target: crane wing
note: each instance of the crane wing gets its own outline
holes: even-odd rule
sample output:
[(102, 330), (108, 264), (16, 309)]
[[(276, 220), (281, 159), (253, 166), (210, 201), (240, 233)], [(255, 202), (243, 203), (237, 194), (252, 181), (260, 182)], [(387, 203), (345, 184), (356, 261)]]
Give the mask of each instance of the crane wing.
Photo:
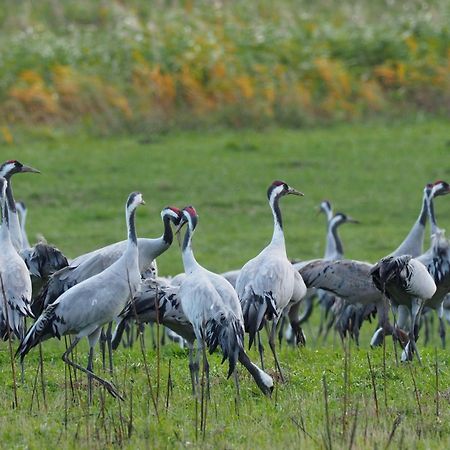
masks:
[(381, 294), (375, 286), (371, 278), (370, 273), (373, 266), (369, 263), (352, 260), (340, 260), (334, 261), (320, 260), (316, 260), (301, 268), (300, 272), (307, 287), (311, 287), (320, 288), (331, 292), (351, 303), (373, 303), (381, 300)]

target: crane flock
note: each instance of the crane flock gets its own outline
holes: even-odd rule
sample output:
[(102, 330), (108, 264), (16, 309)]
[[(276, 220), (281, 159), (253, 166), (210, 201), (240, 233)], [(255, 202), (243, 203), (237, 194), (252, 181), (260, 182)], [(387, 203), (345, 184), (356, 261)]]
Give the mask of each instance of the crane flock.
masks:
[[(450, 185), (440, 180), (425, 186), (419, 215), (410, 232), (395, 251), (375, 263), (344, 259), (343, 247), (337, 231), (341, 224), (358, 222), (342, 212), (334, 214), (330, 202), (324, 200), (320, 207), (327, 217), (327, 243), (324, 257), (316, 260), (292, 262), (288, 259), (279, 200), (285, 195), (304, 195), (283, 181), (275, 181), (268, 186), (267, 196), (274, 222), (272, 238), (259, 254), (238, 269), (217, 274), (204, 267), (195, 259), (192, 242), (200, 218), (192, 205), (181, 209), (171, 206), (162, 209), (163, 235), (157, 238), (137, 238), (134, 212), (144, 201), (141, 192), (131, 192), (125, 202), (126, 239), (69, 260), (55, 247), (44, 242), (30, 246), (25, 229), (26, 207), (14, 200), (11, 179), (17, 173), (36, 173), (40, 172), (13, 159), (0, 165), (0, 193), (1, 215), (0, 238), (0, 332), (3, 339), (17, 338), (20, 342), (16, 354), (22, 362), (32, 348), (50, 338), (72, 335), (71, 343), (61, 356), (65, 363), (88, 375), (88, 399), (92, 401), (94, 379), (114, 397), (123, 399), (115, 385), (93, 372), (94, 349), (104, 327), (116, 325), (109, 347), (117, 352), (124, 332), (134, 324), (159, 323), (181, 337), (189, 349), (189, 369), (193, 394), (198, 393), (200, 357), (209, 390), (209, 365), (206, 349), (211, 353), (220, 348), (224, 362), (228, 361), (228, 377), (234, 375), (237, 383), (237, 362), (245, 367), (263, 394), (270, 396), (274, 386), (273, 376), (265, 367), (260, 333), (265, 327), (280, 381), (285, 380), (275, 345), (276, 332), (286, 318), (290, 322), (290, 342), (303, 346), (307, 343), (301, 326), (310, 318), (316, 295), (323, 310), (321, 328), (329, 315), (327, 330), (334, 324), (342, 339), (349, 333), (358, 342), (359, 330), (365, 320), (377, 314), (379, 324), (371, 342), (373, 346), (380, 344), (386, 335), (391, 334), (403, 347), (402, 362), (420, 358), (417, 344), (421, 319), (432, 310), (438, 311), (440, 336), (445, 346), (445, 318), (450, 316), (450, 244), (436, 220), (433, 198), (450, 193)], [(179, 238), (184, 273), (172, 278), (158, 277), (156, 260), (173, 243), (174, 231)], [(83, 337), (87, 337), (89, 344), (88, 364), (86, 368), (71, 359), (72, 352)], [(252, 362), (245, 349), (246, 332), (250, 349), (257, 338), (261, 367)], [(427, 218), (431, 225), (431, 245), (425, 253), (423, 249)], [(26, 331), (26, 319), (35, 321)]]

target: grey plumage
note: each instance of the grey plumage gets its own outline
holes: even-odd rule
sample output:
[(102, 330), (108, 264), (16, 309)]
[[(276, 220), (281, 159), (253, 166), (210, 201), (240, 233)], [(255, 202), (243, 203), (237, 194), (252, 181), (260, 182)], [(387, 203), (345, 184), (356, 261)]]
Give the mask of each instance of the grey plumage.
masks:
[[(320, 206), (320, 210), (326, 214), (327, 218), (327, 229), (325, 250), (323, 259), (330, 261), (343, 259), (344, 253), (342, 242), (338, 233), (338, 228), (345, 223), (358, 223), (358, 221), (347, 215), (342, 213), (333, 214), (333, 210), (329, 201), (323, 201)], [(319, 328), (319, 335), (321, 334), (326, 320), (331, 315), (326, 326), (325, 337), (335, 321), (345, 306), (345, 302), (340, 300), (336, 295), (323, 289), (317, 289), (317, 294), (323, 313), (321, 316), (321, 322)], [(301, 325), (312, 313), (312, 309), (313, 295), (316, 290), (310, 287), (304, 301), (306, 308), (305, 313), (297, 319)], [(337, 329), (342, 336), (345, 335), (345, 329), (341, 328), (345, 322), (339, 319)], [(299, 268), (305, 265), (305, 263), (294, 264), (294, 267)]]
[[(244, 265), (239, 274), (236, 284), (236, 288), (242, 307), (245, 329), (249, 334), (249, 348), (253, 344), (256, 334), (263, 326), (266, 321), (272, 321), (273, 323), (269, 338), (269, 343), (276, 362), (277, 367), (282, 378), (280, 365), (276, 356), (275, 343), (275, 336), (276, 326), (282, 311), (289, 306), (298, 302), (306, 293), (306, 287), (287, 257), (282, 222), (281, 212), (279, 206), (279, 199), (283, 196), (291, 194), (298, 195), (304, 195), (281, 181), (275, 181), (269, 188), (267, 194), (274, 221), (274, 229), (271, 242), (259, 254)], [(260, 352), (262, 361), (262, 350)]]
[[(16, 354), (20, 355), (21, 361), (30, 350), (40, 342), (54, 336), (58, 338), (63, 335), (70, 334), (75, 335), (72, 344), (63, 356), (65, 362), (87, 373), (90, 381), (94, 378), (101, 382), (113, 396), (120, 397), (118, 393), (110, 383), (94, 374), (92, 370), (93, 354), (93, 349), (99, 337), (102, 327), (120, 314), (129, 299), (133, 297), (138, 289), (140, 282), (140, 275), (138, 263), (138, 250), (134, 228), (134, 217), (137, 206), (143, 203), (142, 195), (136, 192), (129, 195), (126, 206), (127, 238), (127, 248), (120, 258), (102, 272), (83, 281), (64, 293), (52, 304), (47, 307), (21, 342)], [(88, 368), (84, 369), (70, 360), (69, 355), (80, 339), (88, 337), (90, 349)]]
[(7, 180), (8, 184), (6, 192), (8, 211), (9, 228), (12, 242), (17, 251), (20, 251), (23, 247), (22, 232), (14, 199), (11, 181), (11, 177), (15, 174), (20, 173), (40, 173), (37, 169), (24, 165), (16, 160), (8, 160), (0, 166), (0, 177), (3, 177)]
[(31, 307), (34, 315), (38, 316), (43, 312), (44, 305), (38, 301), (43, 297), (39, 295), (43, 287), (48, 281), (52, 274), (68, 265), (67, 259), (61, 251), (54, 246), (39, 242), (35, 246), (22, 249), (19, 253), (29, 270), (32, 282), (32, 300)]
[(176, 333), (192, 344), (195, 339), (195, 334), (192, 325), (184, 313), (178, 293), (179, 291), (179, 285), (174, 286), (160, 279), (145, 279), (141, 285), (139, 290), (131, 302), (129, 302), (119, 316), (117, 326), (114, 332), (112, 343), (113, 349), (117, 349), (123, 334), (128, 323), (135, 320), (139, 323), (159, 323), (169, 328)]
[(198, 348), (196, 363), (191, 360), (190, 367), (193, 386), (198, 375), (198, 367), (201, 348), (204, 355), (205, 370), (209, 381), (209, 366), (207, 362), (204, 346), (205, 343), (211, 353), (220, 346), (223, 356), (222, 362), (229, 361), (228, 377), (233, 373), (238, 360), (248, 369), (258, 386), (266, 396), (270, 394), (273, 387), (273, 381), (270, 376), (253, 364), (246, 355), (244, 349), (244, 324), (241, 307), (236, 292), (231, 285), (225, 278), (202, 267), (196, 260), (191, 246), (192, 238), (198, 219), (197, 213), (193, 207), (186, 207), (183, 211), (183, 217), (178, 228), (187, 222), (187, 228), (182, 247), (182, 257), (185, 274), (186, 274), (180, 285), (178, 293), (183, 311), (192, 325), (197, 341)]
[[(448, 272), (449, 262), (449, 244), (443, 232), (437, 225), (434, 210), (433, 198), (450, 193), (450, 186), (444, 181), (439, 180), (434, 183), (426, 185), (424, 191), (424, 204), (417, 220), (411, 231), (425, 229), (422, 225), (424, 221), (423, 216), (424, 211), (430, 219), (431, 233), (431, 246), (426, 252), (417, 257), (417, 260), (424, 264), (428, 271), (431, 275), (437, 287), (436, 293), (425, 304), (426, 307), (430, 307), (438, 310), (440, 326), (441, 337), (445, 343), (445, 332), (442, 314), (443, 314), (441, 306), (442, 300), (449, 288), (450, 278), (447, 282), (444, 274)], [(401, 302), (393, 298), (392, 303), (393, 308), (398, 310), (398, 326), (402, 328), (407, 326), (407, 320), (411, 315), (411, 304)], [(416, 252), (422, 247), (421, 242), (423, 239), (423, 231), (414, 233), (417, 241), (414, 247), (414, 240), (409, 240), (409, 247)], [(374, 345), (382, 343), (382, 337), (386, 332), (385, 327), (381, 326), (375, 333), (370, 342)], [(397, 251), (390, 256), (400, 256)], [(417, 320), (420, 320), (421, 310), (419, 316)]]
[(20, 201), (16, 201), (16, 208), (19, 215), (19, 220), (22, 238), (22, 248), (24, 249), (29, 248), (31, 247), (27, 234), (26, 229), (27, 209), (24, 202)]
[(409, 340), (405, 349), (402, 354), (402, 360), (411, 360), (414, 352), (418, 354), (416, 343), (421, 312), (426, 301), (432, 298), (437, 289), (433, 279), (423, 264), (409, 255), (403, 255), (397, 257), (389, 256), (382, 259), (375, 265), (371, 271), (371, 275), (374, 282), (378, 289), (397, 305), (401, 304), (411, 309), (412, 313), (412, 319), (409, 334)]
[[(76, 284), (93, 276), (99, 273), (107, 268), (121, 257), (127, 246), (127, 241), (121, 241), (77, 257), (67, 266), (53, 274), (43, 289), (37, 301), (45, 307), (55, 301), (62, 293), (76, 285)], [(177, 208), (171, 207), (167, 207), (162, 210), (161, 214), (164, 225), (164, 234), (160, 237), (155, 239), (141, 238), (137, 239), (139, 251), (139, 269), (141, 274), (147, 271), (155, 259), (171, 246), (173, 235), (170, 223), (178, 224), (180, 217), (180, 212)]]
[(8, 182), (5, 178), (0, 177), (0, 201), (2, 222), (0, 228), (0, 335), (3, 339), (7, 337), (9, 328), (20, 339), (23, 335), (25, 330), (24, 325), (24, 317), (33, 317), (30, 306), (32, 290), (30, 275), (24, 262), (17, 252), (12, 242), (9, 227), (9, 213), (7, 205), (6, 193)]

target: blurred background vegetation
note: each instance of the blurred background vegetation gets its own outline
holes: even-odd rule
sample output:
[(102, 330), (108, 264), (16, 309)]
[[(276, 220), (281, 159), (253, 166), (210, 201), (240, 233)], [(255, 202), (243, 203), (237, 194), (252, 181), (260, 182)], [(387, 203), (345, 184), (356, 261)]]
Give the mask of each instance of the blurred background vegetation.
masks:
[(68, 129), (81, 127), (97, 134), (106, 134), (220, 126), (243, 127), (262, 127), (273, 124), (296, 127), (342, 121), (356, 121), (376, 116), (448, 115), (450, 111), (450, 1), (427, 0), (333, 1), (283, 0), (235, 1), (187, 0), (160, 1), (136, 0), (3, 0), (0, 13), (0, 141), (12, 141), (15, 126), (62, 126)]

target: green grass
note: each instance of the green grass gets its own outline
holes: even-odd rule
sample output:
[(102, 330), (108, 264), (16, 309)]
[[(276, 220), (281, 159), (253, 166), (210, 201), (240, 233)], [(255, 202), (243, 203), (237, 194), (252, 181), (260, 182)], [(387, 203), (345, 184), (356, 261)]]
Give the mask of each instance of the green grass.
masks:
[[(49, 130), (22, 133), (12, 146), (1, 145), (2, 159), (16, 158), (43, 171), (41, 175), (18, 175), (13, 179), (16, 199), (23, 199), (29, 207), (29, 234), (42, 233), (70, 257), (125, 238), (124, 203), (129, 192), (140, 189), (147, 203), (137, 214), (138, 235), (152, 237), (162, 234), (159, 212), (165, 205), (195, 205), (200, 217), (194, 244), (197, 260), (207, 268), (219, 272), (240, 267), (269, 241), (272, 231), (272, 219), (264, 192), (273, 179), (282, 179), (306, 194), (303, 198), (283, 198), (282, 206), (289, 257), (305, 259), (322, 256), (324, 245), (324, 220), (314, 209), (326, 197), (339, 209), (362, 221), (360, 225), (348, 225), (341, 230), (347, 257), (375, 261), (397, 247), (418, 215), (424, 183), (450, 177), (448, 125), (445, 121), (419, 121), (387, 124), (346, 125), (300, 131), (273, 128), (265, 131), (227, 131), (195, 132), (96, 139), (82, 135), (65, 135)], [(448, 351), (438, 349), (440, 417), (436, 417), (435, 358), (434, 349), (438, 344), (437, 332), (426, 348), (421, 337), (423, 365), (396, 366), (391, 340), (387, 342), (386, 368), (384, 377), (382, 349), (368, 350), (368, 340), (375, 325), (364, 324), (360, 350), (351, 344), (347, 410), (344, 422), (344, 352), (338, 338), (330, 337), (326, 344), (314, 340), (318, 320), (317, 313), (307, 328), (308, 346), (304, 349), (282, 348), (279, 358), (289, 381), (284, 385), (278, 384), (271, 400), (263, 398), (248, 376), (241, 371), (241, 401), (236, 412), (233, 382), (226, 379), (219, 355), (212, 355), (212, 398), (209, 405), (205, 439), (195, 437), (194, 402), (191, 396), (186, 352), (171, 344), (161, 349), (158, 423), (150, 398), (142, 355), (138, 344), (132, 350), (121, 348), (115, 353), (117, 387), (128, 396), (121, 405), (97, 388), (93, 407), (86, 406), (85, 378), (78, 374), (74, 399), (68, 390), (67, 423), (64, 427), (65, 407), (64, 365), (60, 359), (65, 344), (54, 339), (43, 344), (47, 409), (38, 388), (39, 401), (30, 406), (38, 358), (37, 348), (27, 357), (25, 384), (18, 383), (19, 407), (12, 409), (13, 393), (7, 343), (0, 345), (0, 408), (0, 433), (2, 446), (12, 448), (102, 448), (122, 445), (127, 448), (203, 447), (208, 448), (325, 448), (326, 427), (322, 376), (328, 384), (329, 422), (333, 448), (348, 448), (356, 416), (354, 448), (385, 447), (397, 417), (400, 422), (392, 438), (391, 448), (449, 448), (450, 357)], [(158, 260), (161, 275), (174, 275), (182, 270), (179, 247), (175, 244)], [(436, 212), (439, 223), (444, 229), (450, 216), (449, 198), (436, 199)], [(147, 335), (147, 359), (155, 392), (157, 383), (156, 354)], [(372, 359), (380, 415), (377, 417), (366, 353)], [(167, 411), (165, 401), (169, 360), (172, 365), (173, 390)], [(77, 350), (80, 363), (86, 364), (86, 343)], [(100, 356), (96, 357), (96, 370), (102, 375)], [(273, 366), (272, 357), (266, 355), (269, 371)], [(258, 355), (252, 349), (251, 357), (256, 363)], [(295, 424), (303, 423), (305, 431)]]

